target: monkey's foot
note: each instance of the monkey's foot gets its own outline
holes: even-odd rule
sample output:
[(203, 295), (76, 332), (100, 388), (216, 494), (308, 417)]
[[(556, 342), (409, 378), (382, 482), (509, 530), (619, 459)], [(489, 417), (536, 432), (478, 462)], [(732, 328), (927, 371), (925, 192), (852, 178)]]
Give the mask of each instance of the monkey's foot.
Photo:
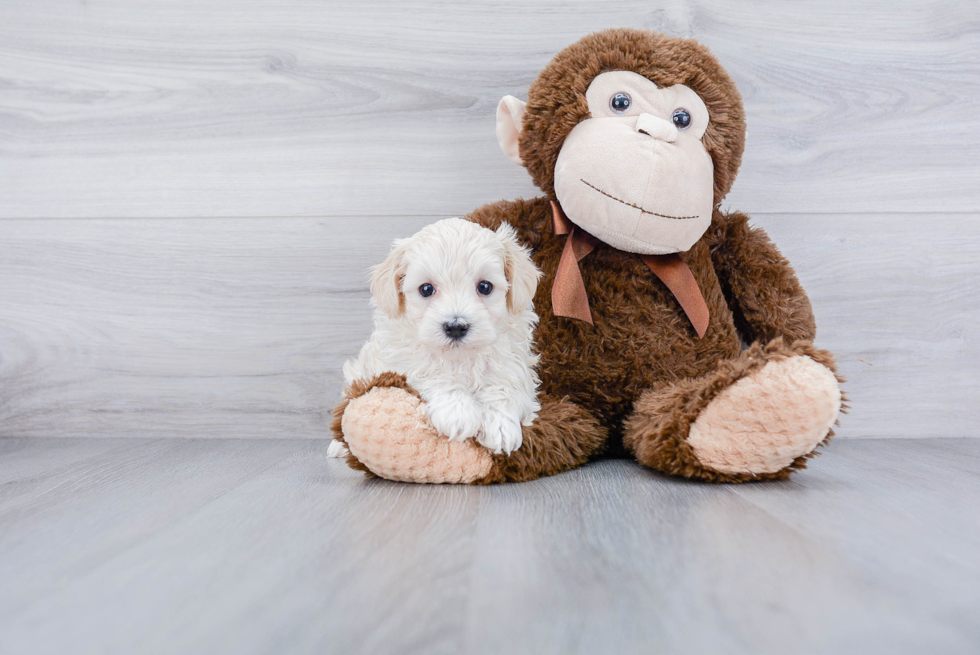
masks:
[(625, 425), (624, 443), (642, 464), (669, 474), (720, 482), (785, 479), (796, 469), (805, 468), (807, 458), (813, 455), (816, 447), (830, 438), (843, 401), (831, 354), (802, 341), (787, 345), (778, 339), (764, 345), (755, 344), (736, 358), (720, 363), (714, 371), (700, 378), (683, 379), (644, 393), (634, 405), (634, 412)]
[(700, 413), (690, 428), (687, 443), (703, 465), (723, 473), (771, 474), (787, 468), (798, 458), (809, 454), (829, 433), (836, 420), (842, 404), (842, 396), (835, 376), (828, 368), (806, 356), (798, 355), (789, 358), (772, 361), (723, 390)]
[(376, 386), (363, 394), (348, 401), (341, 419), (342, 435), (354, 460), (348, 462), (357, 468), (365, 468), (379, 477), (397, 481), (421, 483), (471, 483), (485, 478), (490, 474), (493, 462), (490, 452), (471, 439), (463, 441), (452, 441), (438, 434), (425, 415), (420, 398), (403, 388), (395, 386)]

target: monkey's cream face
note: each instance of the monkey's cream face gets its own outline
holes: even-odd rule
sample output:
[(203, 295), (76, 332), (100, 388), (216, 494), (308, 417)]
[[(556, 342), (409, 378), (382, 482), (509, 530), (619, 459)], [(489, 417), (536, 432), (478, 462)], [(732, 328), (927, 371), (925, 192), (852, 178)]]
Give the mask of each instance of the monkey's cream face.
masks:
[(638, 254), (664, 254), (687, 251), (701, 237), (710, 224), (713, 202), (713, 161), (701, 142), (709, 121), (708, 110), (695, 91), (681, 84), (661, 89), (641, 75), (627, 71), (613, 71), (596, 76), (586, 93), (591, 116), (574, 127), (563, 143), (555, 166), (554, 185), (557, 197), (569, 220), (613, 247)]

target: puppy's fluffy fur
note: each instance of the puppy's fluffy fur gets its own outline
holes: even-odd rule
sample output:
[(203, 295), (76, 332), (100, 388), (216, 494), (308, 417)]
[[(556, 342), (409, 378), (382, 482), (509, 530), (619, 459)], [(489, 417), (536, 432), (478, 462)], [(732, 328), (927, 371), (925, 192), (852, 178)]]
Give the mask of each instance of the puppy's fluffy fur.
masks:
[[(428, 417), (438, 432), (455, 441), (475, 437), (479, 443), (496, 453), (511, 453), (523, 443), (521, 425), (531, 425), (540, 407), (536, 398), (539, 381), (534, 367), (539, 359), (530, 349), (537, 318), (531, 305), (540, 275), (527, 250), (518, 243), (514, 229), (505, 222), (495, 231), (452, 217), (427, 226), (412, 237), (397, 241), (386, 260), (372, 270), (371, 287), (375, 309), (373, 334), (357, 356), (344, 365), (345, 383), (370, 378), (388, 370), (406, 375), (408, 383), (421, 394)], [(447, 332), (447, 325), (466, 324), (465, 335), (454, 340)], [(480, 282), (492, 284), (491, 293), (480, 293)], [(433, 286), (428, 298), (421, 293), (424, 285)]]

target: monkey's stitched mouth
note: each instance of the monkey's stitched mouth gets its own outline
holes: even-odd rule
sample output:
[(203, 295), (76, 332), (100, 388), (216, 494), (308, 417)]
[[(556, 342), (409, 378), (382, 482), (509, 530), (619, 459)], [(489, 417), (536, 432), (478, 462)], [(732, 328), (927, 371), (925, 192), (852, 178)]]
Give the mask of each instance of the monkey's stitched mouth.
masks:
[(615, 197), (599, 188), (580, 178), (581, 182), (603, 195), (629, 207), (639, 209), (642, 213), (675, 220), (686, 220), (699, 218), (697, 215), (693, 216), (685, 216), (679, 217), (666, 215), (644, 209), (640, 206)]

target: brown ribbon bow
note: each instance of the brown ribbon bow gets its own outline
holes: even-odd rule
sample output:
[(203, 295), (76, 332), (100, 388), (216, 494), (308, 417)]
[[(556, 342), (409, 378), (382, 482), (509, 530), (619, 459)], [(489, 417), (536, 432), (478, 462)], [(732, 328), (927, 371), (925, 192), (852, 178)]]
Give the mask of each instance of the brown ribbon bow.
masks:
[[(558, 267), (552, 291), (553, 313), (557, 316), (572, 318), (593, 324), (587, 293), (578, 263), (601, 243), (598, 239), (570, 222), (563, 212), (558, 202), (553, 200), (551, 204), (553, 212), (553, 224), (556, 235), (568, 235)], [(677, 253), (665, 255), (639, 255), (645, 264), (672, 292), (693, 325), (699, 337), (703, 338), (709, 322), (709, 310), (691, 270)]]

